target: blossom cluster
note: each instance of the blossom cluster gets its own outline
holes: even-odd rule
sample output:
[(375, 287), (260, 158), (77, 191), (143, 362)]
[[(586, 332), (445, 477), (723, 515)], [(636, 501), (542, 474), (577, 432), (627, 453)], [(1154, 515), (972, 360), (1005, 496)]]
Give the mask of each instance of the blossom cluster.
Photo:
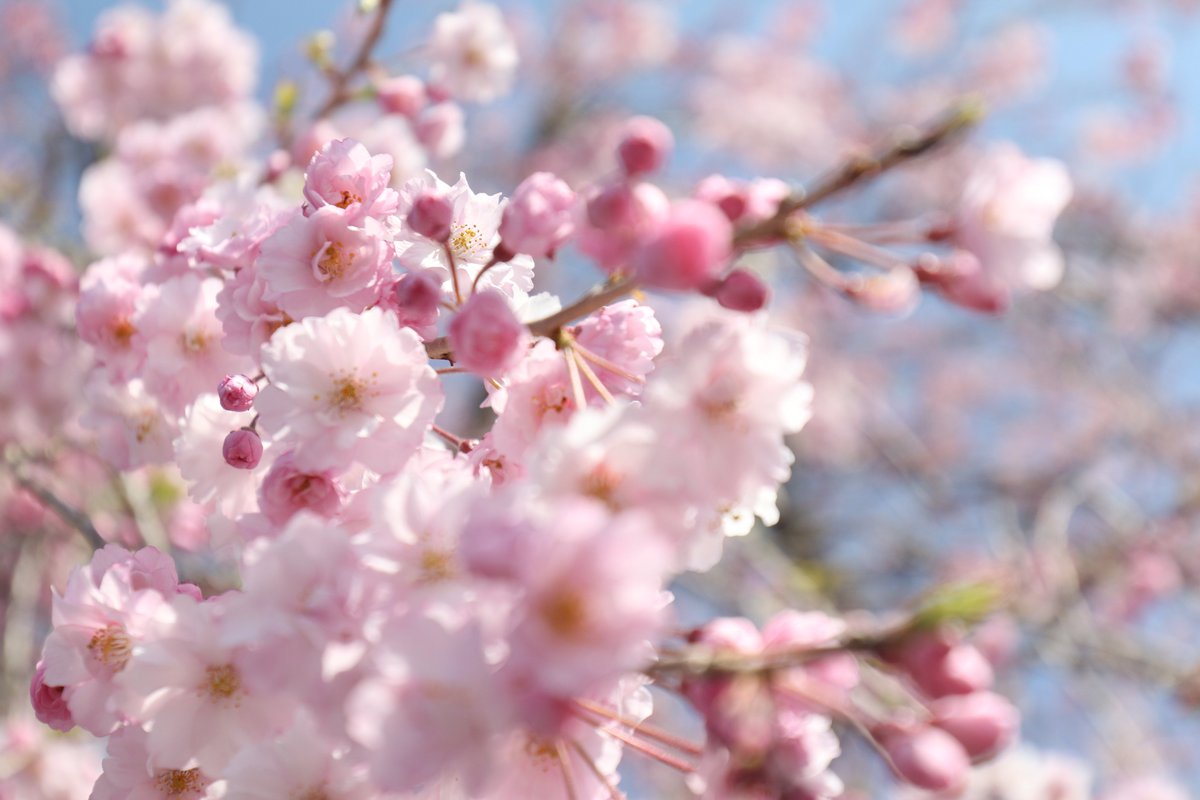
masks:
[[(104, 546), (54, 594), (51, 630), (30, 689), (34, 710), (46, 725), (109, 739), (92, 798), (498, 798), (615, 798), (625, 749), (684, 771), (694, 793), (707, 798), (833, 798), (845, 790), (833, 768), (844, 724), (873, 744), (899, 781), (936, 792), (967, 787), (971, 763), (990, 760), (1016, 736), (1018, 711), (994, 690), (991, 664), (954, 626), (873, 620), (877, 635), (829, 613), (785, 611), (760, 628), (738, 617), (681, 630), (671, 589), (676, 577), (716, 566), (727, 539), (779, 521), (779, 494), (795, 460), (786, 438), (801, 432), (813, 411), (806, 338), (770, 317), (771, 287), (743, 258), (751, 251), (787, 246), (816, 281), (868, 310), (910, 308), (924, 285), (966, 309), (997, 312), (1014, 292), (1052, 288), (1063, 268), (1051, 231), (1072, 190), (1062, 165), (1001, 147), (980, 159), (951, 210), (931, 223), (868, 232), (823, 220), (784, 181), (711, 175), (676, 197), (657, 183), (675, 142), (667, 125), (644, 115), (624, 121), (602, 177), (574, 184), (549, 171), (532, 172), (504, 198), (426, 168), (462, 146), (462, 102), (486, 102), (510, 89), (518, 53), (498, 10), (478, 2), (438, 17), (429, 45), (429, 77), (372, 75), (370, 112), (333, 106), (285, 147), (256, 158), (262, 113), (247, 104), (253, 50), (207, 2), (177, 0), (163, 17), (124, 11), (105, 21), (89, 53), (62, 64), (56, 86), (77, 135), (112, 139), (112, 154), (85, 173), (80, 194), (86, 239), (99, 256), (80, 279), (74, 326), (94, 357), (82, 420), (103, 460), (118, 470), (177, 469), (193, 530), (186, 543), (237, 575), (231, 586), (181, 581), (175, 560), (154, 547)], [(565, 251), (590, 259), (603, 280), (578, 301), (536, 290)], [(703, 745), (650, 726), (653, 688), (682, 696), (704, 722)], [(465, 395), (482, 409), (468, 421), (451, 406)], [(193, 74), (197, 85), (155, 80), (173, 72)]]

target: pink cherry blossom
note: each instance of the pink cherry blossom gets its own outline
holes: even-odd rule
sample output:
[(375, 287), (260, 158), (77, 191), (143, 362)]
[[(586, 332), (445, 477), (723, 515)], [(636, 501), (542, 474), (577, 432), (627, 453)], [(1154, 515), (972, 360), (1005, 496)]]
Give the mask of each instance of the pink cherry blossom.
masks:
[(989, 271), (993, 271), (1014, 286), (1049, 290), (1060, 282), (1063, 271), (1063, 257), (1052, 237), (1055, 221), (1072, 197), (1071, 182), (1063, 165), (1051, 159), (1029, 159), (1013, 146), (1001, 144), (984, 153), (964, 186), (956, 223), (956, 239), (963, 248), (974, 253)]
[(381, 219), (395, 211), (399, 197), (391, 187), (392, 158), (387, 154), (371, 155), (361, 143), (348, 139), (331, 141), (313, 157), (306, 172), (304, 195), (309, 215), (324, 207), (332, 206), (343, 210), (349, 222), (356, 223), (366, 217)]
[(296, 446), (296, 462), (319, 468), (342, 467), (355, 460), (381, 473), (395, 472), (415, 452), (442, 403), (441, 391), (419, 338), (411, 330), (399, 328), (394, 318), (375, 308), (358, 315), (341, 307), (323, 317), (307, 319), (277, 331), (262, 353), (262, 368), (270, 384), (257, 398), (261, 426), (280, 444)]
[(574, 230), (575, 207), (576, 195), (567, 184), (549, 173), (539, 172), (529, 176), (518, 185), (509, 204), (505, 209), (499, 229), (502, 246), (508, 253), (523, 253), (536, 257), (551, 257), (571, 236)]
[(452, 319), (449, 328), (450, 341), (455, 353), (456, 363), (469, 371), (482, 376), (500, 377), (523, 358), (529, 344), (528, 330), (518, 319), (504, 296), (494, 290), (487, 289), (473, 294)]
[(516, 46), (499, 10), (493, 5), (473, 0), (466, 0), (457, 11), (440, 14), (435, 20), (429, 46), (432, 63), (431, 82), (454, 97), (470, 101), (487, 102), (509, 92), (518, 61)]
[(255, 267), (265, 283), (264, 299), (275, 304), (294, 319), (322, 315), (342, 306), (360, 312), (375, 303), (390, 272), (389, 255), (382, 228), (374, 218), (366, 217), (361, 220), (362, 227), (354, 226), (338, 206), (327, 205), (306, 216), (296, 217), (265, 241)]

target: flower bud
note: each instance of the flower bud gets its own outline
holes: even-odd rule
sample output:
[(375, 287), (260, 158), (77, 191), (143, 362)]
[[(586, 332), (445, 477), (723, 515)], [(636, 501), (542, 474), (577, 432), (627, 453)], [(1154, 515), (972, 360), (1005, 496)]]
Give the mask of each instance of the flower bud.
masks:
[[(415, 125), (415, 132), (419, 141), (434, 158), (447, 158), (459, 152), (463, 144), (465, 135), (463, 110), (456, 102), (439, 102), (422, 110)], [(434, 92), (430, 91), (431, 100)]]
[(376, 99), (380, 107), (387, 113), (399, 114), (414, 120), (424, 108), (428, 101), (425, 85), (419, 78), (411, 75), (402, 75), (388, 78), (376, 84)]
[(965, 308), (984, 313), (1000, 313), (1007, 309), (1010, 297), (1009, 288), (985, 272), (974, 254), (957, 248), (946, 257), (940, 258), (927, 254), (918, 260), (914, 268), (918, 277), (922, 282), (932, 286), (948, 301)]
[(954, 737), (963, 747), (972, 761), (992, 756), (1012, 741), (1019, 725), (1020, 716), (1018, 710), (1005, 698), (992, 692), (982, 691), (966, 695), (948, 696), (935, 701), (929, 706), (934, 715), (934, 724)]
[(242, 469), (252, 469), (259, 464), (263, 451), (263, 446), (259, 435), (248, 427), (229, 432), (224, 441), (222, 451), (226, 463), (235, 468)]
[(30, 699), (36, 718), (56, 731), (66, 732), (75, 727), (75, 722), (66, 701), (63, 696), (64, 686), (48, 686), (45, 682), (45, 665), (43, 661), (38, 661), (30, 686)]
[(618, 156), (625, 174), (634, 177), (658, 170), (664, 163), (674, 145), (674, 138), (669, 128), (659, 120), (650, 117), (640, 116), (628, 120), (624, 128), (622, 138), (618, 146)]
[(692, 195), (697, 199), (711, 203), (721, 209), (732, 222), (736, 222), (747, 212), (747, 198), (744, 186), (722, 175), (714, 174), (704, 179), (697, 184)]
[(401, 325), (419, 328), (435, 323), (438, 314), (442, 291), (441, 282), (431, 270), (415, 270), (400, 277), (393, 289), (393, 297)]
[(218, 395), (222, 408), (229, 411), (242, 412), (251, 409), (254, 400), (259, 390), (257, 384), (249, 377), (243, 374), (227, 375), (218, 386)]
[(285, 524), (293, 515), (302, 510), (307, 510), (327, 518), (335, 516), (339, 512), (342, 502), (342, 491), (330, 474), (323, 472), (307, 472), (296, 466), (293, 454), (289, 452), (275, 460), (263, 481), (260, 491), (260, 508), (269, 521), (277, 525)]
[(438, 242), (445, 242), (449, 239), (453, 214), (453, 207), (449, 199), (434, 190), (425, 190), (415, 198), (407, 218), (408, 225), (416, 233)]
[(988, 689), (992, 686), (994, 675), (990, 664), (978, 649), (960, 640), (950, 631), (940, 630), (917, 635), (906, 641), (897, 649), (887, 654), (888, 659), (905, 670), (920, 689), (932, 698), (965, 694)]
[(477, 375), (494, 377), (501, 375), (520, 361), (528, 348), (529, 331), (512, 310), (506, 298), (498, 292), (488, 289), (473, 294), (454, 317), (449, 326), (449, 338), (456, 364)]
[(733, 228), (727, 217), (712, 204), (694, 200), (682, 200), (672, 206), (666, 219), (645, 244), (634, 254), (633, 265), (639, 280), (651, 287), (680, 290), (695, 290), (712, 283), (721, 272), (732, 255)]
[(964, 785), (971, 764), (962, 745), (953, 737), (941, 729), (929, 727), (916, 727), (904, 728), (889, 724), (874, 733), (887, 754), (898, 777), (917, 787), (936, 792), (954, 792)]
[(502, 246), (506, 252), (526, 254), (537, 257), (552, 257), (555, 252), (574, 232), (574, 216), (575, 194), (566, 183), (546, 171), (529, 175), (517, 188), (510, 202), (505, 208), (499, 230)]
[(770, 297), (769, 287), (755, 274), (743, 268), (736, 268), (726, 275), (720, 282), (705, 290), (705, 294), (714, 297), (721, 306), (734, 311), (747, 312), (754, 312), (764, 308)]

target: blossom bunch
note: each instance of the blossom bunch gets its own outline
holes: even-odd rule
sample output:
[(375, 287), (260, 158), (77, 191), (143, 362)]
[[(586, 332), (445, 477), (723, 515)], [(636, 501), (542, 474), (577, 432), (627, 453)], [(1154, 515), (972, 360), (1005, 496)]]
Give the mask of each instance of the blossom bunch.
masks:
[[(712, 800), (839, 797), (846, 789), (835, 764), (848, 734), (867, 741), (896, 779), (914, 788), (953, 793), (975, 785), (970, 766), (991, 760), (1015, 738), (1020, 714), (993, 686), (993, 664), (947, 613), (864, 614), (787, 610), (760, 626), (739, 617), (688, 625), (673, 593), (682, 581), (719, 565), (728, 539), (780, 521), (780, 497), (814, 404), (807, 337), (769, 312), (776, 287), (754, 261), (763, 251), (787, 251), (814, 284), (869, 312), (906, 312), (927, 288), (968, 311), (998, 313), (1016, 296), (1055, 287), (1064, 267), (1052, 230), (1073, 189), (1063, 166), (1001, 146), (974, 160), (957, 197), (915, 219), (871, 225), (844, 222), (816, 208), (826, 198), (938, 145), (978, 119), (972, 104), (800, 191), (777, 179), (711, 175), (677, 190), (662, 180), (676, 137), (661, 120), (635, 115), (618, 125), (601, 174), (588, 180), (532, 170), (505, 195), (482, 193), (440, 166), (463, 145), (462, 103), (487, 102), (510, 90), (518, 60), (515, 39), (497, 8), (473, 1), (436, 18), (428, 45), (428, 79), (374, 69), (365, 77), (324, 64), (332, 91), (311, 122), (265, 151), (263, 113), (246, 100), (251, 49), (206, 2), (176, 0), (161, 19), (135, 12), (106, 19), (90, 52), (60, 66), (59, 98), (77, 135), (111, 139), (112, 154), (87, 170), (80, 189), (85, 237), (97, 256), (80, 279), (73, 322), (92, 359), (81, 422), (102, 461), (123, 475), (163, 474), (183, 491), (157, 549), (142, 530), (98, 548), (52, 598), (52, 624), (29, 693), (39, 720), (61, 732), (77, 727), (108, 742), (92, 799), (620, 798), (622, 756), (634, 752), (678, 770), (693, 793)], [(699, 743), (647, 721), (664, 694), (682, 698), (704, 725)], [(566, 257), (585, 260), (599, 282), (579, 297), (545, 291)], [(223, 580), (192, 580), (166, 549), (194, 550)], [(716, 67), (737, 85), (746, 62), (731, 42)], [(783, 138), (824, 149), (828, 131), (814, 123)], [(189, 19), (199, 28), (181, 53), (164, 40)], [(0, 294), (0, 313), (26, 314), (32, 303)], [(708, 106), (727, 105), (729, 90), (712, 80)], [(833, 95), (827, 76), (805, 69), (805, 82)]]

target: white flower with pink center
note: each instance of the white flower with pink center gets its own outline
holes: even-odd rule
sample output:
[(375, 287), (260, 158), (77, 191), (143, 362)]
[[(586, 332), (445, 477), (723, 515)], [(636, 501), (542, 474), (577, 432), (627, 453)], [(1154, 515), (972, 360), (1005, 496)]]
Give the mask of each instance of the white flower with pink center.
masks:
[(341, 468), (356, 461), (381, 474), (396, 472), (416, 451), (442, 404), (442, 391), (436, 375), (427, 362), (424, 346), (413, 330), (400, 328), (394, 317), (377, 308), (358, 314), (340, 308), (321, 318), (309, 318), (277, 331), (262, 352), (262, 368), (270, 384), (255, 399), (262, 427), (279, 443), (295, 445), (297, 462), (309, 467)]
[[(409, 181), (401, 188), (398, 215), (401, 220), (406, 219), (415, 198), (426, 191), (433, 191), (446, 197), (453, 206), (450, 236), (446, 246), (413, 232), (404, 222), (395, 233), (396, 252), (401, 264), (411, 269), (422, 268), (434, 270), (443, 279), (443, 291), (454, 297), (446, 248), (450, 250), (457, 268), (460, 290), (465, 295), (484, 266), (490, 262), (495, 248), (500, 243), (499, 228), (507, 201), (499, 195), (486, 195), (473, 192), (463, 174), (453, 187), (442, 181), (430, 170)], [(497, 289), (520, 306), (533, 288), (534, 260), (526, 255), (517, 255), (508, 261), (491, 267), (479, 281), (479, 286)]]

